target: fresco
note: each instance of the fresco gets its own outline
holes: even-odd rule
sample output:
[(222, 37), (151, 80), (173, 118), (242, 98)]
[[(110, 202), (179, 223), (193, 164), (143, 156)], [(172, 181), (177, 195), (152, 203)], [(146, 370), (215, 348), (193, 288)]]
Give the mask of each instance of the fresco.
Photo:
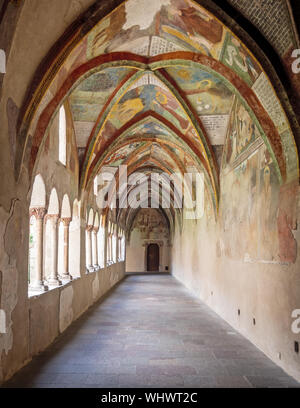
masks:
[(146, 85), (132, 89), (124, 95), (118, 104), (113, 109), (110, 116), (110, 121), (115, 128), (118, 129), (137, 115), (151, 110), (156, 112), (170, 121), (184, 133), (185, 133), (189, 126), (189, 121), (187, 115), (185, 114), (176, 100), (170, 92), (155, 85)]
[(197, 52), (217, 58), (220, 53), (225, 32), (223, 26), (205, 10), (191, 1), (181, 0), (154, 0), (150, 3), (146, 0), (129, 0), (100, 22), (88, 37), (87, 57), (89, 59), (101, 54), (116, 51), (128, 51), (148, 56), (155, 55), (182, 49)]
[(118, 167), (120, 165), (129, 158), (130, 155), (140, 148), (147, 144), (144, 142), (137, 143), (139, 142), (135, 143), (130, 143), (129, 145), (125, 146), (112, 154), (108, 157), (107, 157), (103, 163), (103, 165), (107, 165), (114, 166)]
[[(200, 137), (190, 120), (172, 94), (168, 91), (156, 85), (145, 85), (130, 89), (112, 109), (101, 131), (97, 149), (100, 149), (100, 146), (111, 140), (119, 129), (126, 126), (130, 120), (131, 122), (140, 115), (151, 111), (155, 112), (164, 118), (174, 126), (193, 143), (197, 142), (199, 150), (203, 153), (203, 148)], [(157, 125), (148, 125), (146, 127), (146, 134), (152, 129), (153, 134), (157, 133)], [(141, 128), (135, 128), (135, 133), (142, 133), (141, 129), (146, 126), (143, 124)], [(166, 135), (166, 127), (162, 132)], [(168, 136), (171, 136), (168, 131)]]
[[(258, 261), (271, 262), (279, 260), (279, 237), (276, 219), (277, 219), (279, 200), (279, 183), (274, 163), (266, 147), (263, 144), (255, 153), (234, 170), (223, 175), (222, 180), (223, 185), (221, 201), (221, 207), (222, 221), (224, 233), (223, 239), (226, 255), (233, 259), (238, 259), (248, 261)], [(224, 212), (222, 208), (228, 209)]]
[(158, 239), (169, 238), (169, 230), (168, 225), (165, 218), (161, 214), (158, 210), (154, 209), (141, 209), (138, 213), (134, 221), (132, 230), (136, 229), (140, 231), (142, 239)]
[(260, 67), (239, 40), (228, 32), (225, 39), (221, 57), (220, 59), (225, 65), (234, 70), (250, 87), (257, 80), (259, 76), (262, 71)]
[(287, 130), (281, 134), (281, 137), (283, 144), (286, 159), (287, 173), (287, 181), (296, 180), (298, 177), (298, 168), (299, 164), (298, 161), (298, 155), (296, 150), (296, 146), (294, 140), (291, 130)]
[(209, 72), (204, 71), (196, 65), (188, 67), (184, 66), (168, 67), (166, 70), (170, 76), (174, 78), (179, 87), (184, 91), (193, 106), (199, 115), (224, 114), (228, 114), (231, 108), (233, 96), (231, 91), (229, 90), (221, 79)]
[(244, 105), (236, 98), (234, 102), (230, 119), (229, 123), (226, 146), (225, 165), (230, 164), (232, 165), (235, 160), (244, 152), (248, 149), (250, 145), (257, 140), (260, 136), (259, 132), (256, 125)]
[(143, 134), (160, 137), (161, 136), (165, 137), (166, 136), (170, 137), (171, 135), (167, 128), (162, 124), (158, 122), (153, 120), (152, 118), (148, 118), (147, 120), (142, 121), (142, 123), (139, 123), (133, 128), (125, 134), (129, 136), (128, 137), (141, 134)]
[(275, 166), (269, 152), (265, 146), (260, 149), (260, 156), (259, 158), (260, 162), (258, 167), (259, 175), (259, 193), (258, 208), (260, 231), (260, 236), (259, 255), (261, 259), (268, 260), (279, 260), (279, 254), (278, 227), (276, 222), (274, 222), (277, 218), (279, 199), (279, 187), (280, 187), (276, 172)]
[(102, 108), (109, 97), (118, 85), (131, 71), (129, 68), (121, 67), (116, 68), (108, 68), (98, 73), (93, 74), (82, 82), (71, 94), (69, 98), (74, 121), (95, 122)]
[(233, 94), (219, 77), (209, 72), (204, 71), (196, 64), (191, 66), (178, 66), (170, 67), (166, 69), (169, 75), (174, 78), (177, 84), (184, 92), (187, 98), (200, 118), (212, 145), (222, 145), (224, 144), (229, 118), (229, 114), (232, 106), (233, 98)]

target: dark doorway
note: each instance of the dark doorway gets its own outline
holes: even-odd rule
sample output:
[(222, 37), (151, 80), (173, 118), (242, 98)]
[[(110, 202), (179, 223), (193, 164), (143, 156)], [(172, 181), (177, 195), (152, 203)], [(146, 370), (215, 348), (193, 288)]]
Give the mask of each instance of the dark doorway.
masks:
[(149, 244), (147, 250), (147, 271), (159, 271), (159, 245), (157, 244)]

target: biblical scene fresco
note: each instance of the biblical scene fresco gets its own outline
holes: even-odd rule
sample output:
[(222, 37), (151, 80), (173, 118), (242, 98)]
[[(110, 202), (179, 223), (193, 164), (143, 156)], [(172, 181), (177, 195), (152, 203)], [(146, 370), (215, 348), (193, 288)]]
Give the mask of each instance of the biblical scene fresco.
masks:
[(203, 71), (197, 64), (190, 66), (178, 66), (170, 67), (166, 69), (169, 75), (174, 78), (177, 84), (183, 91), (200, 118), (212, 145), (223, 145), (225, 140), (226, 133), (229, 120), (229, 114), (232, 106), (233, 98), (233, 94), (219, 77), (210, 72)]
[(174, 78), (179, 87), (183, 90), (191, 103), (197, 112), (199, 116), (206, 115), (220, 115), (229, 114), (231, 108), (233, 96), (231, 91), (229, 90), (221, 79), (209, 72), (204, 71), (196, 65), (188, 66), (184, 66), (168, 67), (166, 70), (170, 76)]
[(100, 22), (89, 36), (87, 53), (88, 59), (104, 53), (115, 51), (128, 51), (147, 56), (151, 56), (178, 50), (187, 50), (200, 53), (217, 58), (220, 53), (225, 32), (223, 25), (201, 7), (190, 1), (182, 0), (154, 0), (150, 3), (146, 0), (130, 0), (120, 6), (117, 10)]
[(249, 112), (241, 102), (237, 99), (235, 99), (229, 123), (229, 126), (227, 136), (225, 156), (223, 163), (225, 167), (227, 164), (234, 165), (235, 160), (237, 160), (243, 153), (247, 155), (246, 150), (261, 136), (254, 121), (250, 116)]
[(74, 121), (90, 121), (95, 122), (103, 107), (109, 97), (118, 85), (131, 71), (129, 68), (121, 67), (116, 68), (108, 68), (98, 73), (93, 74), (82, 82), (71, 94), (69, 98)]
[(103, 165), (108, 165), (117, 167), (119, 166), (130, 157), (130, 155), (136, 151), (138, 149), (139, 149), (147, 144), (144, 142), (138, 142), (136, 143), (129, 143), (131, 144), (125, 146), (112, 154), (108, 157), (107, 157), (103, 163)]
[(176, 100), (169, 91), (167, 91), (158, 86), (152, 85), (147, 85), (135, 88), (126, 93), (117, 105), (112, 110), (110, 118), (111, 125), (117, 129), (121, 127), (127, 122), (133, 119), (137, 115), (151, 110), (156, 112), (170, 121), (177, 127), (179, 128), (182, 133), (185, 133), (189, 127), (189, 121), (187, 115), (185, 114)]
[(141, 209), (136, 217), (134, 221), (132, 230), (136, 229), (140, 231), (142, 239), (158, 239), (169, 238), (169, 230), (168, 225), (165, 218), (158, 210), (154, 209)]
[[(262, 73), (261, 68), (249, 51), (216, 18), (195, 2), (187, 0), (127, 0), (113, 12), (98, 23), (80, 42), (71, 53), (49, 87), (47, 97), (51, 100), (68, 75), (72, 76), (72, 71), (91, 58), (114, 51), (127, 51), (146, 56), (160, 55), (172, 51), (185, 50), (208, 56), (220, 61), (235, 73), (256, 92), (264, 94), (263, 89), (258, 90)], [(194, 68), (197, 64), (192, 64), (187, 67), (180, 66), (166, 69), (177, 83), (183, 89), (202, 122), (212, 146), (223, 146), (229, 119), (229, 114), (233, 96), (230, 90), (220, 76)], [(117, 105), (109, 120), (106, 121), (101, 143), (106, 143), (121, 125), (150, 108), (172, 122), (191, 142), (199, 141), (198, 134), (183, 112), (177, 105), (174, 98), (169, 98), (167, 89), (155, 94), (155, 83), (146, 88), (138, 87), (129, 91)], [(70, 99), (78, 148), (83, 150), (93, 129), (93, 125), (109, 95), (131, 70), (126, 68), (113, 68), (105, 72), (95, 74), (71, 94)], [(296, 155), (292, 145), (293, 137), (291, 133), (285, 133), (281, 136), (287, 140), (284, 149), (286, 157), (288, 179), (296, 178), (298, 170), (292, 168), (294, 160), (289, 159), (289, 155)], [(251, 141), (255, 131), (249, 136), (243, 127), (238, 134), (242, 139)], [(240, 112), (243, 123), (249, 124), (245, 113)], [(283, 130), (289, 129), (286, 122)], [(275, 115), (272, 119), (276, 125)], [(96, 147), (95, 153), (100, 147)]]
[(158, 122), (153, 120), (152, 118), (147, 118), (149, 119), (144, 120), (140, 123), (136, 124), (133, 128), (128, 131), (126, 131), (126, 136), (131, 137), (131, 136), (140, 135), (158, 136), (166, 137), (170, 137), (170, 131), (162, 124)]
[[(221, 200), (221, 213), (224, 232), (223, 240), (225, 247), (226, 255), (234, 259), (243, 259), (247, 261), (259, 260), (266, 261), (278, 261), (280, 256), (279, 252), (277, 218), (279, 199), (279, 188), (280, 188), (275, 166), (267, 148), (263, 144), (253, 155), (246, 160), (237, 168), (222, 177), (223, 186)], [(222, 208), (228, 209), (224, 212)], [(242, 241), (239, 237), (243, 237)]]
[[(177, 101), (170, 92), (156, 85), (143, 85), (129, 90), (113, 108), (110, 113), (108, 119), (105, 123), (101, 132), (99, 141), (102, 145), (112, 138), (118, 130), (142, 114), (150, 111), (154, 111), (178, 129), (179, 133), (183, 134), (194, 143), (197, 142), (201, 151), (203, 152), (200, 136)], [(154, 136), (157, 132), (154, 125), (148, 125), (147, 133), (154, 128)], [(141, 129), (135, 129), (134, 133), (141, 132)], [(166, 134), (165, 129), (163, 134)]]
[(223, 48), (221, 57), (221, 61), (230, 68), (237, 72), (237, 73), (250, 87), (257, 80), (259, 76), (262, 71), (260, 67), (254, 60), (249, 53), (236, 37), (235, 37), (228, 32), (226, 36)]
[(285, 132), (281, 134), (281, 138), (283, 143), (284, 152), (285, 152), (287, 171), (287, 181), (293, 180), (297, 179), (298, 175), (298, 167), (299, 165), (298, 160), (298, 156), (295, 143), (294, 140), (291, 130), (286, 130)]

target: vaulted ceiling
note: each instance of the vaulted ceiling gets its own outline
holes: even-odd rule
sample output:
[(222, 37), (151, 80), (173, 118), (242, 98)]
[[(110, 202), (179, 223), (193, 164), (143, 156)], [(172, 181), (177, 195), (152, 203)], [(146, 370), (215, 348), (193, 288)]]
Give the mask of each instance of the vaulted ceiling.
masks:
[(291, 164), (297, 162), (295, 144), (288, 120), (263, 68), (241, 41), (220, 21), (197, 3), (189, 0), (127, 0), (102, 19), (94, 24), (78, 41), (75, 36), (56, 76), (52, 80), (38, 109), (43, 119), (35, 122), (33, 144), (31, 155), (34, 163), (36, 151), (49, 122), (61, 103), (69, 104), (74, 126), (80, 165), (80, 186), (82, 190), (91, 189), (95, 178), (103, 167), (117, 168), (122, 164), (128, 165), (129, 173), (156, 171), (170, 174), (176, 172), (183, 174), (193, 167), (204, 174), (207, 195), (214, 208), (218, 209), (220, 168), (233, 168), (253, 152), (261, 143), (265, 143), (276, 166), (279, 180), (283, 181), (297, 177), (298, 167)]

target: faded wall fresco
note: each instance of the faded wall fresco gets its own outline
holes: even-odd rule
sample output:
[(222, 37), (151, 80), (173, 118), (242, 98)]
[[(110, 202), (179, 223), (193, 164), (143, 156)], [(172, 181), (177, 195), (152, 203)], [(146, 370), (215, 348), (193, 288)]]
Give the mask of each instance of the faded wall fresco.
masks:
[(284, 262), (294, 263), (296, 259), (297, 253), (296, 244), (292, 234), (293, 224), (293, 212), (290, 208), (285, 210), (286, 201), (293, 200), (292, 195), (284, 197), (283, 191), (294, 190), (293, 183), (290, 187), (280, 186), (274, 163), (267, 148), (263, 144), (237, 167), (222, 174), (222, 191), (220, 208), (223, 234), (223, 240), (226, 257), (253, 262), (257, 261)]

